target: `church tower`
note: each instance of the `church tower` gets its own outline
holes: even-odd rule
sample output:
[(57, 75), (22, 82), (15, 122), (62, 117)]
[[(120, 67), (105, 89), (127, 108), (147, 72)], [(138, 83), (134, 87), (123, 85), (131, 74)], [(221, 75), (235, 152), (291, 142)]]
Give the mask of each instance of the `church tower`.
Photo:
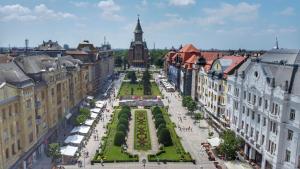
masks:
[(138, 16), (137, 23), (137, 24), (134, 30), (134, 42), (133, 40), (130, 44), (130, 47), (128, 53), (128, 61), (130, 66), (139, 67), (144, 67), (148, 66), (148, 62), (149, 56), (147, 45), (145, 41), (143, 41), (143, 31), (141, 26), (139, 17)]
[(135, 41), (137, 41), (142, 42), (143, 38), (143, 33), (140, 23), (139, 17), (138, 16), (137, 24), (134, 31), (134, 37)]

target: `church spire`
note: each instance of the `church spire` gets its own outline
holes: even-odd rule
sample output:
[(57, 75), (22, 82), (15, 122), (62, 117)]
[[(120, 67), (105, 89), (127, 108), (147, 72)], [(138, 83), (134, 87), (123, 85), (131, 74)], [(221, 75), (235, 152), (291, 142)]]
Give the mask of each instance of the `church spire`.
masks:
[(140, 23), (139, 14), (138, 16), (137, 25), (136, 25), (134, 33), (143, 33)]

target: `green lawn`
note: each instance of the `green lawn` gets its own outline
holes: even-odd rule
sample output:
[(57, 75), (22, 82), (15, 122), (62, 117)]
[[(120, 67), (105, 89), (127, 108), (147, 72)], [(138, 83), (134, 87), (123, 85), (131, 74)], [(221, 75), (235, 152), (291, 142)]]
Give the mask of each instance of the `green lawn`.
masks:
[(104, 140), (104, 143), (102, 147), (103, 148), (101, 152), (95, 155), (93, 161), (97, 161), (99, 162), (101, 158), (102, 158), (104, 162), (123, 161), (129, 161), (127, 162), (134, 161), (138, 161), (138, 157), (137, 156), (133, 156), (127, 153), (123, 152), (122, 153), (122, 148), (119, 146), (115, 146), (114, 143), (114, 137), (117, 130), (118, 118), (118, 114), (120, 110), (120, 109), (116, 110), (115, 109), (112, 121), (108, 126), (108, 132), (107, 136)]
[(151, 148), (151, 142), (149, 130), (148, 124), (147, 111), (142, 109), (140, 110), (135, 110), (134, 113), (135, 118), (134, 135), (134, 148), (137, 150), (150, 150)]
[(173, 144), (172, 146), (164, 147), (164, 149), (162, 149), (166, 152), (160, 153), (157, 155), (149, 155), (148, 158), (149, 161), (155, 161), (158, 159), (161, 161), (185, 161), (189, 162), (193, 160), (192, 159), (189, 153), (185, 152), (185, 151), (180, 141), (180, 138), (178, 137), (174, 128), (175, 126), (170, 119), (168, 114), (166, 110), (163, 107), (162, 110), (163, 116), (167, 124), (168, 125), (166, 125), (170, 132)]
[[(118, 96), (128, 96), (132, 95), (137, 96), (144, 96), (143, 85), (139, 83), (133, 84), (132, 84), (129, 82), (123, 82), (119, 91), (119, 92)], [(161, 94), (157, 85), (155, 82), (151, 82), (151, 86), (152, 96), (160, 96)], [(131, 88), (133, 89), (133, 93), (131, 93)]]

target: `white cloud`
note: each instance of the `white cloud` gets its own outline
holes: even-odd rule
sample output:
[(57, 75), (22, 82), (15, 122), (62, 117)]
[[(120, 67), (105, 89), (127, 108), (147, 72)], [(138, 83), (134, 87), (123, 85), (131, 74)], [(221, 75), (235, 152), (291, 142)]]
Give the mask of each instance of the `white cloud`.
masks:
[(147, 0), (141, 0), (140, 3), (139, 2), (136, 6), (137, 9), (143, 11), (147, 9), (148, 4)]
[(88, 7), (90, 4), (88, 2), (80, 1), (71, 1), (70, 3), (77, 7)]
[(183, 6), (192, 5), (196, 3), (196, 1), (194, 0), (169, 0), (169, 4), (171, 5), (178, 6)]
[(253, 4), (253, 5), (243, 2), (236, 5), (228, 4), (229, 3), (224, 3), (218, 8), (204, 8), (203, 10), (206, 15), (203, 17), (199, 18), (198, 22), (203, 25), (220, 24), (225, 24), (226, 22), (230, 20), (237, 21), (249, 21), (254, 19), (257, 18), (258, 14), (258, 10), (260, 6), (259, 4)]
[(39, 18), (44, 19), (60, 19), (71, 18), (75, 18), (75, 15), (69, 13), (59, 12), (54, 11), (48, 8), (47, 7), (46, 5), (42, 4), (35, 6), (34, 11), (37, 15)]
[(0, 21), (9, 21), (13, 20), (24, 21), (31, 21), (41, 19), (39, 20), (50, 19), (55, 19), (57, 20), (71, 18), (76, 18), (76, 16), (70, 13), (60, 12), (55, 11), (50, 9), (45, 6), (47, 5), (41, 4), (36, 6), (32, 9), (30, 9), (26, 7), (19, 4), (15, 4), (13, 5), (9, 5), (1, 6), (0, 4)]
[(280, 15), (287, 16), (293, 15), (294, 13), (294, 8), (290, 7), (288, 7), (286, 8), (280, 12)]
[(121, 7), (112, 0), (103, 0), (98, 3), (98, 7), (102, 10), (102, 14), (101, 14), (104, 19), (111, 20), (123, 20), (123, 17), (118, 14), (118, 13), (121, 9)]

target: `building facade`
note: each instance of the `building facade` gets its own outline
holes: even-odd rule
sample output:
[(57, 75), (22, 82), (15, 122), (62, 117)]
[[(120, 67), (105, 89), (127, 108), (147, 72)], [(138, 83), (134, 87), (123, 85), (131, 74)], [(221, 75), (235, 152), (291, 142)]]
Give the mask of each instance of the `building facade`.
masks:
[(34, 56), (22, 56), (15, 58), (11, 63), (0, 64), (1, 80), (1, 119), (0, 133), (1, 162), (0, 168), (25, 169), (30, 169), (47, 148), (48, 144), (57, 139), (59, 134), (60, 129), (66, 127), (79, 104), (87, 95), (86, 87), (88, 83), (88, 70), (81, 66), (82, 62), (71, 57), (64, 57), (54, 58), (47, 55), (36, 55)]
[(136, 28), (135, 26), (134, 35), (134, 42), (133, 40), (130, 44), (130, 47), (128, 53), (128, 61), (130, 66), (139, 67), (144, 67), (148, 66), (149, 56), (147, 45), (145, 41), (143, 41), (143, 31), (141, 27), (139, 18), (138, 17)]
[(201, 106), (201, 108), (204, 113), (205, 117), (211, 120), (211, 124), (215, 125), (215, 128), (220, 131), (224, 130), (230, 125), (229, 116), (225, 114), (226, 107), (227, 91), (227, 76), (233, 74), (236, 69), (243, 63), (246, 58), (241, 56), (218, 56), (216, 57), (212, 57), (216, 59), (211, 60), (211, 65), (202, 66), (199, 70), (198, 80), (197, 87), (197, 92), (198, 100)]
[(299, 168), (300, 164), (300, 128), (299, 124), (300, 118), (300, 92), (299, 88), (300, 80), (300, 72), (299, 68), (300, 60), (300, 55), (299, 50), (281, 49), (274, 49), (269, 51), (257, 58), (247, 60), (238, 70), (236, 74), (228, 77), (228, 95), (226, 112), (230, 117), (232, 130), (246, 142), (243, 150), (245, 158), (254, 161), (264, 169), (280, 169)]

